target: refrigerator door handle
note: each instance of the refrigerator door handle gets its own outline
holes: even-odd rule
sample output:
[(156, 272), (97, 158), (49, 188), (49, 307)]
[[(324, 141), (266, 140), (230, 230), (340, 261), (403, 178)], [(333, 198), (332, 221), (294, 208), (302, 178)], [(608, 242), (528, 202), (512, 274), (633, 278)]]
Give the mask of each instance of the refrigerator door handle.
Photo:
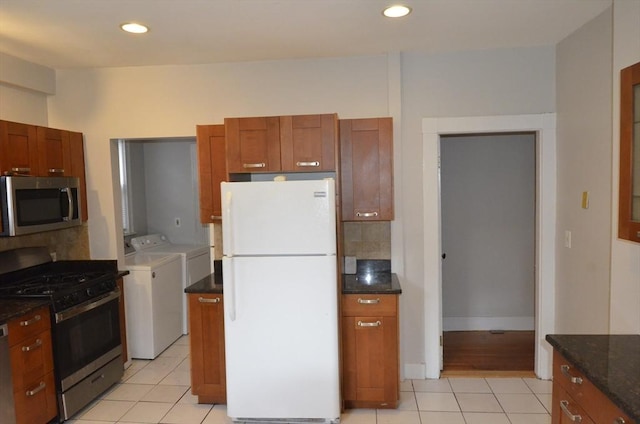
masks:
[(225, 206), (224, 204), (226, 214), (223, 214), (223, 219), (227, 221), (223, 225), (223, 231), (224, 249), (226, 252), (225, 256), (232, 257), (234, 253), (233, 247), (232, 226), (232, 192), (227, 190), (225, 197)]
[(236, 309), (235, 282), (233, 270), (233, 264), (231, 263), (227, 268), (225, 276), (225, 295), (227, 298), (225, 302), (228, 306), (228, 317), (232, 322), (236, 320)]

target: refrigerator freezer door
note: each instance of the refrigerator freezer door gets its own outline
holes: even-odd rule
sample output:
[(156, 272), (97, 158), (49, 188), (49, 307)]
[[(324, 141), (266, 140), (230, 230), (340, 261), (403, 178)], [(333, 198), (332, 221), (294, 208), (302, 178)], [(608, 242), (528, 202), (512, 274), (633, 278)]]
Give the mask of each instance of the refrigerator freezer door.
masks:
[(222, 183), (223, 225), (223, 254), (227, 256), (336, 254), (335, 182), (331, 179), (325, 180), (270, 182), (244, 182)]
[(223, 258), (223, 270), (225, 277), (225, 328), (227, 387), (227, 415), (235, 420), (280, 419), (321, 419), (327, 422), (338, 422), (340, 414), (339, 387), (337, 287), (336, 280), (336, 256), (300, 257), (245, 257)]

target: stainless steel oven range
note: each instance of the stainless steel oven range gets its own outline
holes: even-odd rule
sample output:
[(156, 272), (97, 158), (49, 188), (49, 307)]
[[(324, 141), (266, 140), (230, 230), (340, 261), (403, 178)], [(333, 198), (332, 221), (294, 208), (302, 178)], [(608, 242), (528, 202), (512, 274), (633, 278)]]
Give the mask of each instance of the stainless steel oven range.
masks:
[(117, 262), (108, 260), (64, 261), (53, 262), (46, 248), (24, 248), (0, 253), (0, 297), (37, 297), (49, 299), (52, 321), (52, 335), (54, 362), (59, 410), (59, 421), (67, 420), (112, 385), (120, 380), (123, 374), (122, 348), (120, 339), (119, 306), (120, 293), (116, 284)]

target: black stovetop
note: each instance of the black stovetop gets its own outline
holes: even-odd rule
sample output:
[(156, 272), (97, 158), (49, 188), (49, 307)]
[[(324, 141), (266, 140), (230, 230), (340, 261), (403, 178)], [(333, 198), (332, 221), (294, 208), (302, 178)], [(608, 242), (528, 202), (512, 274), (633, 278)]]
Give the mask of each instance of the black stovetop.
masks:
[(105, 293), (116, 290), (117, 260), (81, 260), (79, 261), (67, 261), (49, 262), (3, 274), (0, 274), (0, 298), (46, 298), (51, 300), (53, 311), (57, 312), (82, 303), (90, 301)]

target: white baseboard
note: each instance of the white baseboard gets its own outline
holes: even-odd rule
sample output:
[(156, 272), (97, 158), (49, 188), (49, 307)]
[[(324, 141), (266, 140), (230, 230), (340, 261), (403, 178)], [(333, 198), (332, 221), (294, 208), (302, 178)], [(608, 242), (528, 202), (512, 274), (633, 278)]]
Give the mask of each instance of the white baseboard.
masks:
[(426, 374), (425, 367), (425, 363), (413, 364), (405, 363), (403, 368), (404, 372), (404, 376), (403, 376), (405, 380), (410, 379), (419, 379), (417, 380), (425, 379)]
[(534, 321), (534, 317), (443, 317), (443, 331), (477, 331), (500, 330), (506, 330), (525, 331), (534, 330), (535, 326)]

